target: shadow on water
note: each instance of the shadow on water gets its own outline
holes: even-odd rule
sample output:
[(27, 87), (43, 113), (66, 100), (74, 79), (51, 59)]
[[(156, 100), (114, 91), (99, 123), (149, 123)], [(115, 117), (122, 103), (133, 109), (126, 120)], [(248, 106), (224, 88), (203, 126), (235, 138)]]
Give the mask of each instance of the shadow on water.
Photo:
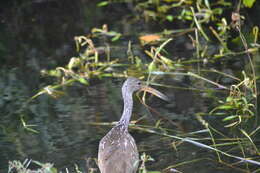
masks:
[[(73, 36), (88, 33), (92, 27), (101, 26), (103, 21), (113, 28), (119, 27), (121, 31), (126, 33), (138, 31), (142, 26), (129, 26), (131, 29), (120, 23), (116, 14), (126, 12), (119, 8), (108, 11), (101, 11), (93, 1), (75, 1), (72, 7), (70, 0), (65, 0), (64, 2), (39, 0), (34, 2), (26, 1), (22, 7), (18, 3), (9, 11), (3, 11), (2, 23), (4, 26), (0, 34), (5, 35), (6, 41), (0, 43), (7, 46), (0, 50), (1, 55), (5, 55), (1, 59), (5, 64), (1, 66), (0, 89), (0, 106), (1, 110), (0, 135), (1, 139), (0, 144), (0, 172), (7, 172), (8, 160), (22, 160), (29, 158), (43, 162), (51, 162), (62, 170), (73, 167), (74, 163), (78, 163), (82, 169), (86, 169), (87, 158), (96, 158), (99, 141), (112, 126), (105, 126), (89, 125), (93, 122), (109, 122), (116, 121), (120, 118), (122, 107), (121, 89), (122, 79), (111, 79), (99, 81), (95, 81), (89, 86), (76, 85), (66, 89), (66, 94), (57, 100), (45, 95), (39, 97), (22, 110), (21, 105), (25, 102), (41, 88), (54, 80), (41, 78), (39, 73), (43, 69), (47, 69), (66, 64), (68, 60), (74, 53), (74, 47)], [(202, 128), (193, 116), (195, 112), (208, 112), (210, 101), (201, 94), (187, 90), (158, 88), (174, 100), (170, 103), (166, 103), (155, 98), (149, 98), (147, 104), (161, 114), (159, 115), (145, 107), (135, 98), (133, 121), (145, 117), (137, 124), (154, 125), (156, 121), (164, 116), (174, 121), (178, 133)], [(130, 132), (136, 139), (140, 152), (145, 152), (153, 157), (156, 161), (148, 163), (150, 170), (162, 169), (179, 161), (190, 160), (201, 157), (206, 158), (215, 157), (215, 153), (186, 144), (182, 145), (176, 152), (173, 146), (178, 141), (136, 130), (131, 128)], [(185, 171), (196, 170), (201, 173), (215, 171), (216, 165), (212, 162), (196, 163), (181, 168)], [(188, 86), (191, 82), (197, 85), (204, 85), (203, 81), (190, 81), (189, 77), (183, 77), (173, 81), (171, 77), (166, 77), (161, 83), (182, 87)], [(22, 127), (21, 120), (24, 114), (26, 123), (34, 125), (38, 133), (29, 132)], [(122, 49), (126, 49), (127, 41), (122, 43)], [(93, 160), (89, 166), (96, 167)], [(127, 57), (123, 53), (121, 57)], [(182, 50), (181, 54), (186, 53)]]

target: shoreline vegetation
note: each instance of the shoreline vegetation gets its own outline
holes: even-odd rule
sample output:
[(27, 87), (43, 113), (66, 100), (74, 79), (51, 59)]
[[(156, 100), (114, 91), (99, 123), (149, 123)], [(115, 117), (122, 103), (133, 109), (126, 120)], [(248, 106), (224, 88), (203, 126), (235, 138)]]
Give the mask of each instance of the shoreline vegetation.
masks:
[[(51, 78), (53, 82), (43, 87), (30, 98), (25, 101), (17, 111), (23, 128), (29, 133), (39, 135), (37, 127), (27, 122), (28, 118), (26, 114), (28, 106), (43, 95), (47, 95), (57, 100), (67, 93), (65, 89), (79, 84), (88, 87), (98, 81), (134, 76), (146, 80), (148, 84), (163, 88), (168, 91), (172, 89), (189, 91), (209, 100), (209, 107), (203, 111), (194, 111), (192, 118), (200, 127), (193, 131), (182, 131), (177, 123), (172, 120), (171, 113), (164, 119), (160, 119), (155, 122), (154, 126), (131, 123), (130, 128), (135, 131), (168, 139), (173, 152), (178, 151), (179, 146), (186, 143), (213, 153), (215, 157), (209, 157), (186, 160), (176, 163), (171, 163), (161, 170), (149, 171), (149, 162), (153, 161), (153, 154), (142, 152), (139, 173), (156, 173), (173, 171), (182, 172), (180, 167), (198, 162), (211, 162), (217, 165), (224, 165), (226, 170), (231, 169), (240, 172), (260, 172), (259, 129), (258, 105), (259, 65), (259, 26), (253, 22), (250, 9), (260, 10), (260, 4), (253, 0), (238, 0), (234, 1), (218, 0), (213, 2), (206, 0), (191, 1), (159, 0), (131, 1), (120, 0), (122, 1), (102, 1), (97, 3), (97, 8), (102, 11), (117, 8), (123, 5), (130, 14), (125, 15), (131, 25), (138, 25), (140, 21), (157, 26), (157, 32), (139, 33), (133, 37), (136, 41), (132, 41), (124, 34), (109, 28), (109, 24), (105, 24), (100, 28), (93, 28), (90, 32), (83, 35), (74, 37), (76, 56), (70, 58), (66, 65), (60, 66), (50, 69), (41, 69), (41, 75), (45, 78)], [(9, 173), (15, 172), (19, 173), (44, 172), (54, 173), (59, 172), (55, 165), (27, 159), (23, 162), (15, 160), (9, 162)], [(190, 57), (178, 56), (173, 47), (177, 44), (175, 40), (184, 40), (183, 48)], [(188, 86), (178, 86), (167, 83), (167, 79), (187, 79), (191, 82)], [(87, 122), (91, 126), (110, 127), (114, 123), (98, 122)], [(146, 104), (148, 99), (143, 95), (136, 95), (148, 110), (155, 111)], [(116, 52), (124, 40), (124, 58), (120, 57)], [(76, 163), (72, 172), (84, 172)], [(98, 172), (96, 167), (87, 168), (89, 172)], [(36, 165), (36, 169), (32, 170), (30, 165)], [(176, 23), (179, 28), (173, 28)]]

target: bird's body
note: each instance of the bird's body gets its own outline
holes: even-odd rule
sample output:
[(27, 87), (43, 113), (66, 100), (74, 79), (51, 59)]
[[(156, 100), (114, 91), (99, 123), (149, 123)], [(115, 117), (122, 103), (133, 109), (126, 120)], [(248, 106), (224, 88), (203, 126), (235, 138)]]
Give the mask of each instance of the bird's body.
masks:
[(101, 173), (136, 173), (138, 166), (139, 160), (139, 156), (136, 144), (134, 138), (130, 135), (128, 131), (128, 127), (132, 112), (133, 104), (133, 100), (132, 95), (134, 91), (140, 90), (144, 90), (150, 92), (163, 99), (167, 100), (167, 97), (158, 91), (146, 86), (142, 85), (141, 81), (133, 77), (129, 77), (124, 83), (122, 89), (122, 94), (124, 102), (124, 108), (122, 116), (120, 120), (115, 127), (112, 128), (101, 140), (99, 144), (98, 159), (98, 165)]
[[(103, 158), (98, 160), (98, 162), (100, 169), (101, 173), (134, 173), (136, 172), (138, 168), (139, 156), (136, 144), (134, 138), (129, 134), (127, 129), (122, 129), (123, 127), (124, 126), (119, 124), (111, 129), (109, 133), (100, 141), (98, 158)], [(122, 158), (119, 160), (118, 162), (118, 158)]]

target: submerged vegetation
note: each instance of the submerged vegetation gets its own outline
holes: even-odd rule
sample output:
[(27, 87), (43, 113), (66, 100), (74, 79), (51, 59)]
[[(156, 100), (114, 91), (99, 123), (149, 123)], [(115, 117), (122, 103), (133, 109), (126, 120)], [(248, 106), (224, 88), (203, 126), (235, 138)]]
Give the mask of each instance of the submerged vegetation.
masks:
[[(174, 153), (184, 143), (215, 152), (215, 157), (208, 157), (186, 160), (176, 163), (168, 163), (167, 167), (162, 168), (161, 172), (174, 171), (179, 172), (179, 167), (202, 161), (216, 163), (239, 172), (260, 172), (259, 129), (258, 104), (259, 64), (259, 27), (248, 19), (252, 17), (247, 10), (254, 7), (260, 11), (260, 4), (253, 0), (239, 0), (235, 1), (217, 0), (213, 2), (206, 0), (191, 1), (177, 0), (165, 0), (123, 1), (102, 1), (97, 4), (99, 8), (109, 8), (119, 4), (125, 4), (131, 12), (127, 17), (135, 24), (141, 20), (150, 23), (155, 23), (160, 31), (147, 34), (139, 34), (136, 39), (139, 43), (127, 40), (128, 44), (123, 49), (125, 55), (117, 55), (118, 46), (125, 37), (123, 33), (109, 30), (109, 25), (104, 24), (102, 28), (95, 28), (86, 36), (75, 36), (77, 56), (71, 58), (67, 64), (50, 70), (42, 70), (41, 74), (46, 77), (54, 78), (55, 82), (43, 88), (26, 102), (22, 109), (29, 105), (38, 97), (45, 94), (57, 99), (65, 93), (65, 88), (78, 83), (88, 86), (92, 85), (93, 81), (108, 78), (124, 78), (128, 76), (135, 76), (147, 80), (147, 84), (163, 87), (170, 93), (172, 88), (197, 92), (197, 96), (205, 98), (209, 103), (207, 109), (194, 110), (192, 117), (193, 121), (197, 121), (197, 127), (188, 132), (184, 130), (172, 120), (175, 116), (168, 112), (167, 118), (157, 120), (154, 126), (132, 124), (130, 128), (164, 138)], [(146, 166), (146, 162), (152, 162), (153, 153), (149, 153), (149, 157), (145, 152), (141, 157), (140, 173), (156, 173), (160, 171), (152, 171)], [(23, 164), (18, 161), (9, 162), (9, 172), (13, 171), (29, 173), (27, 167), (32, 162)], [(181, 87), (170, 84), (161, 84), (175, 78), (182, 80), (189, 78), (189, 86)], [(188, 56), (178, 55), (173, 47), (177, 44), (178, 39), (183, 39), (184, 48)], [(42, 167), (34, 172), (49, 172), (56, 173), (57, 169), (50, 164), (41, 164), (34, 162)], [(21, 121), (24, 128), (36, 133), (38, 128), (27, 124), (23, 114)], [(104, 123), (88, 122), (92, 125), (102, 125)], [(145, 106), (147, 101), (143, 97), (142, 101)]]

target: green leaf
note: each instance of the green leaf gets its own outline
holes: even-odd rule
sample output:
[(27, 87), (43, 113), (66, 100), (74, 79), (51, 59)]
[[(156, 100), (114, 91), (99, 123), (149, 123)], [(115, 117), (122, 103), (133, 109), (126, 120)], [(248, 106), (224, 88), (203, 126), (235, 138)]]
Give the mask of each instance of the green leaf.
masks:
[(172, 15), (167, 15), (166, 18), (168, 21), (172, 22), (174, 18)]
[(243, 0), (243, 3), (246, 7), (251, 8), (256, 0)]
[(119, 39), (121, 36), (121, 34), (118, 34), (114, 36), (111, 40), (113, 42), (119, 40)]
[(87, 80), (81, 77), (80, 79), (79, 77), (79, 82), (83, 84), (88, 85), (89, 84)]
[(58, 172), (56, 168), (53, 167), (50, 169), (52, 173), (57, 173)]
[(216, 14), (221, 15), (223, 13), (223, 9), (221, 8), (215, 8), (214, 10), (213, 8), (213, 13)]
[(99, 3), (96, 5), (99, 7), (107, 6), (109, 3), (108, 1), (103, 1)]
[(238, 117), (238, 115), (232, 115), (227, 117), (223, 119), (221, 120), (223, 121), (228, 121), (234, 119)]
[(157, 67), (156, 69), (156, 65), (154, 61), (153, 61), (149, 64), (148, 69), (149, 72), (156, 71)]
[(216, 112), (218, 113), (214, 113), (214, 115), (218, 116), (222, 116), (227, 114), (224, 112)]
[(234, 106), (230, 105), (222, 105), (216, 108), (218, 109), (227, 110), (234, 109)]
[(233, 97), (230, 96), (226, 98), (226, 102), (230, 102), (233, 101)]
[(70, 71), (73, 67), (77, 67), (80, 63), (80, 59), (78, 58), (72, 57), (70, 60), (69, 65), (68, 63), (68, 68)]

